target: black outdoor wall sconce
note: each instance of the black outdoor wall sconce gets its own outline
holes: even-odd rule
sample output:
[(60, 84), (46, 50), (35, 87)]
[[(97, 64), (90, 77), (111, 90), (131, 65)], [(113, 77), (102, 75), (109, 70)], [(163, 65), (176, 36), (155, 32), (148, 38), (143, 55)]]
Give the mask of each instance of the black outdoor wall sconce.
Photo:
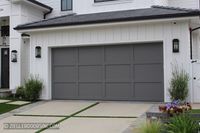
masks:
[(36, 46), (35, 49), (35, 57), (37, 58), (41, 58), (41, 47), (40, 46)]
[(17, 62), (17, 51), (16, 50), (12, 50), (11, 53), (11, 61), (13, 62)]
[(180, 39), (173, 39), (173, 53), (179, 53), (179, 44), (180, 46), (179, 42), (180, 43), (179, 40)]

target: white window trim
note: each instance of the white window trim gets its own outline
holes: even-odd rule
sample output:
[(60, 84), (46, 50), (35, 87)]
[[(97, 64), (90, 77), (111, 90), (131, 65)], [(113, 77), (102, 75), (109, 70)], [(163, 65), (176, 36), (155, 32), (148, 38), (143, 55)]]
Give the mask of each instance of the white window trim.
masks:
[[(132, 0), (114, 0), (116, 1), (112, 1), (98, 2), (94, 2), (93, 6), (98, 6), (111, 5), (118, 4), (131, 3), (134, 1)], [(95, 0), (93, 0), (93, 1), (94, 1)]]
[(67, 11), (60, 11), (60, 15), (68, 15), (73, 14), (75, 13), (71, 10)]

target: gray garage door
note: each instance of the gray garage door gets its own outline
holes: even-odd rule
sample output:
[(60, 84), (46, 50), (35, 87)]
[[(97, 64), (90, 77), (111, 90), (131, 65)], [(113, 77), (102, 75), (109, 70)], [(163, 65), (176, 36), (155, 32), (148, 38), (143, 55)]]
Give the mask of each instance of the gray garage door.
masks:
[(163, 52), (162, 43), (150, 43), (146, 44), (122, 45), (100, 46), (81, 47), (65, 48), (54, 48), (52, 51), (52, 95), (53, 99), (77, 99), (110, 100), (121, 100), (144, 101), (163, 101), (164, 94), (163, 77)]

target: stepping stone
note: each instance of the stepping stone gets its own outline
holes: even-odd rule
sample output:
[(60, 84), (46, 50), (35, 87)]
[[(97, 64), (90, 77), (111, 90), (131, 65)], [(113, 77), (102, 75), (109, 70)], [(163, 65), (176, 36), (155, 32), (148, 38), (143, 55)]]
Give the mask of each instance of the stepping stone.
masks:
[(0, 100), (0, 103), (4, 103), (9, 102), (12, 100)]
[(200, 109), (200, 104), (192, 104), (192, 108), (195, 109)]
[(6, 104), (15, 105), (24, 105), (29, 103), (31, 102), (25, 101), (16, 101), (12, 102)]

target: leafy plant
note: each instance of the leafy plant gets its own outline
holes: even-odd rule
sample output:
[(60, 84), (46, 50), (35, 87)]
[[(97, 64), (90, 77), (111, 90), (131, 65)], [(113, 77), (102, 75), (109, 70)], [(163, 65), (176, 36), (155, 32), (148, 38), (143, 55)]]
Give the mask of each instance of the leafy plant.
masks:
[(172, 78), (170, 83), (170, 87), (169, 91), (171, 98), (172, 101), (176, 100), (180, 100), (182, 101), (186, 100), (186, 99), (188, 95), (188, 91), (189, 93), (188, 87), (189, 75), (182, 69), (179, 70), (177, 66), (173, 69), (172, 76)]
[(35, 77), (32, 76), (26, 81), (25, 82), (24, 90), (25, 94), (25, 99), (32, 101), (34, 101), (38, 100), (38, 99), (40, 95), (40, 93), (43, 87), (43, 84), (41, 80), (37, 77)]
[(158, 121), (154, 121), (152, 122), (148, 122), (146, 123), (142, 126), (141, 127), (139, 130), (141, 131), (138, 133), (163, 133), (163, 127), (164, 127), (162, 123)]
[(22, 86), (21, 86), (17, 87), (17, 88), (15, 96), (20, 99), (25, 99), (25, 88)]
[(198, 121), (193, 120), (188, 114), (182, 114), (171, 118), (169, 124), (166, 125), (167, 132), (170, 133), (198, 133), (199, 126), (197, 122)]

